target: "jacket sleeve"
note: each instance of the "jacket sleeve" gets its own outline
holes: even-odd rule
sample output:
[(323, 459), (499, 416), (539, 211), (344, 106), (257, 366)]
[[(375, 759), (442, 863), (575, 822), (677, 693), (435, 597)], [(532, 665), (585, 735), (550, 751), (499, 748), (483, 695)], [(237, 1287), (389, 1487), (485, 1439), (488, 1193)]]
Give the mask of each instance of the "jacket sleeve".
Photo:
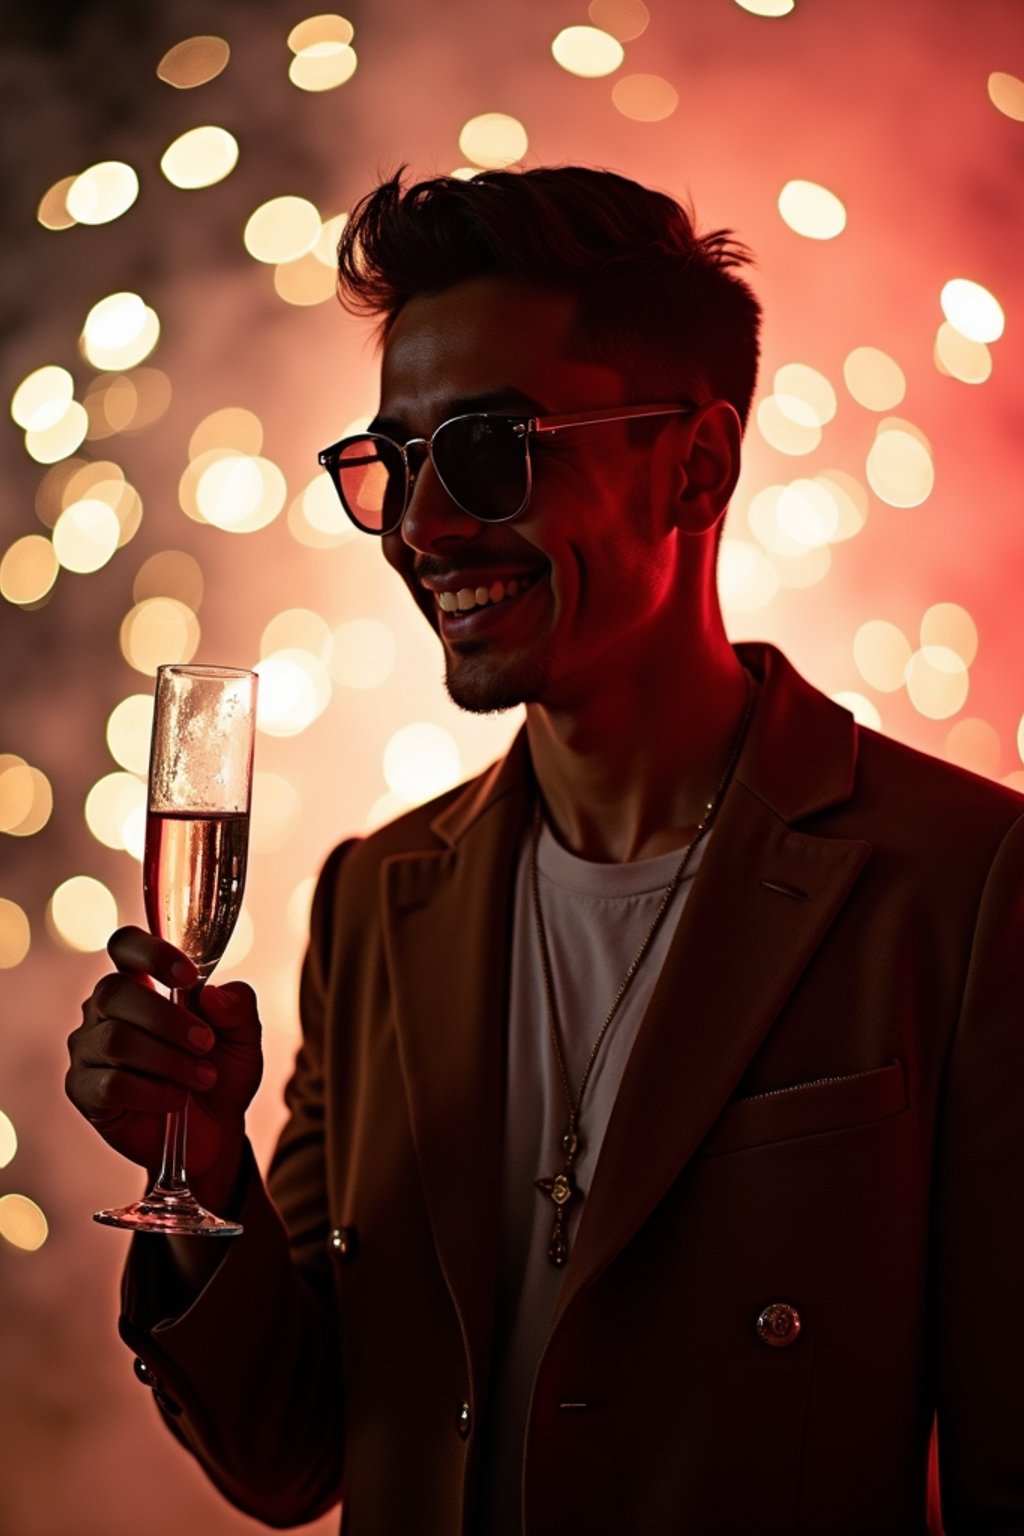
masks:
[(1008, 832), (991, 867), (979, 910), (961, 1018), (950, 1056), (940, 1137), (938, 1209), (938, 1435), (943, 1521), (947, 1536), (1021, 1536), (1024, 1531), (1024, 1330), (1020, 1324), (1024, 1286), (1024, 816)]
[(274, 1527), (311, 1521), (340, 1499), (343, 1438), (336, 1316), (327, 1246), (329, 1226), (325, 1167), (323, 1062), (327, 988), (338, 868), (349, 844), (343, 844), (328, 857), (313, 902), (311, 937), (301, 981), (302, 1042), (286, 1092), (289, 1117), (274, 1154), (266, 1187), (248, 1145), (236, 1209), (245, 1231), (226, 1242), (222, 1262), (199, 1295), (182, 1311), (162, 1238), (145, 1235), (134, 1238), (124, 1278), (120, 1335), (137, 1356), (136, 1373), (151, 1386), (165, 1421), (233, 1504)]

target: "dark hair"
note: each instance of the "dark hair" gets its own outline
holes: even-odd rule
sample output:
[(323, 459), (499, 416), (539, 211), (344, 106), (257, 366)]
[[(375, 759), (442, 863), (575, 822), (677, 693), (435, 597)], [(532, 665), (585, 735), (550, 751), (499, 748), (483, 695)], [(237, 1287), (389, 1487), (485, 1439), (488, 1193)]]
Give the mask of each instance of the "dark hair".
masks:
[(402, 169), (362, 199), (352, 212), (339, 244), (339, 298), (349, 310), (381, 316), (384, 336), (409, 298), (441, 292), (471, 277), (498, 273), (536, 286), (579, 295), (572, 342), (574, 356), (615, 368), (647, 401), (724, 398), (732, 403), (745, 424), (756, 383), (761, 305), (737, 270), (752, 261), (751, 253), (725, 229), (698, 235), (692, 211), (673, 199), (614, 173), (577, 166), (480, 172), (468, 180), (445, 175), (404, 186)]

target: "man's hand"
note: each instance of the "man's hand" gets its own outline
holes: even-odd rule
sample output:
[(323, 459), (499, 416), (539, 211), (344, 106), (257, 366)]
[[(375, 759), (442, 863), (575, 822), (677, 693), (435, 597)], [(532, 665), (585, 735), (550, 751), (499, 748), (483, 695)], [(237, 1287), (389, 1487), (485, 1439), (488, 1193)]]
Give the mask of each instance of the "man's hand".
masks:
[[(84, 1004), (82, 1024), (69, 1036), (70, 1065), (65, 1086), (70, 1100), (112, 1148), (155, 1173), (161, 1161), (166, 1113), (182, 1108), (191, 1095), (187, 1153), (188, 1180), (198, 1198), (215, 1210), (226, 1202), (238, 1170), (246, 1112), (262, 1074), (261, 1031), (253, 990), (241, 980), (196, 991), (196, 968), (178, 949), (136, 927), (118, 929), (107, 946), (117, 972), (104, 976)], [(191, 992), (188, 1007), (175, 1004), (155, 990), (154, 982)]]

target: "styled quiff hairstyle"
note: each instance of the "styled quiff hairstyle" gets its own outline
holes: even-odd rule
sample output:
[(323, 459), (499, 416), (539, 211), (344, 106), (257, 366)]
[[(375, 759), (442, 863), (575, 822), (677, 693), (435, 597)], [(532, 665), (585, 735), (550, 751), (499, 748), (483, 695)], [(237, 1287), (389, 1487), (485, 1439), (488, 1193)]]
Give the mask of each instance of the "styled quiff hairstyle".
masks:
[(445, 175), (405, 186), (402, 169), (362, 199), (353, 210), (339, 244), (339, 298), (350, 311), (379, 316), (384, 339), (402, 307), (412, 298), (443, 292), (463, 280), (497, 274), (540, 288), (579, 296), (570, 342), (573, 357), (611, 367), (621, 374), (637, 402), (726, 399), (746, 424), (756, 383), (761, 309), (756, 296), (737, 271), (752, 261), (751, 253), (725, 229), (698, 235), (692, 212), (670, 197), (616, 174), (575, 165), (479, 173), (468, 180)]

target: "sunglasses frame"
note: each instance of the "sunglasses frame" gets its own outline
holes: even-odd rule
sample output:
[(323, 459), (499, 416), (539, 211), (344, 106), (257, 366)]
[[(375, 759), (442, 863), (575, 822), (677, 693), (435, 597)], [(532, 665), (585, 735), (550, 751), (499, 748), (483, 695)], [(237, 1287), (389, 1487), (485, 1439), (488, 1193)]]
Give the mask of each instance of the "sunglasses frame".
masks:
[[(429, 438), (414, 437), (401, 444), (383, 434), (368, 432), (353, 434), (339, 440), (318, 453), (318, 462), (327, 472), (349, 519), (360, 531), (380, 538), (398, 529), (408, 508), (419, 470), (412, 467), (409, 457), (409, 448), (424, 448), (444, 491), (462, 511), (484, 523), (502, 523), (520, 516), (529, 504), (532, 487), (532, 464), (528, 447), (532, 435), (553, 435), (560, 431), (585, 426), (643, 419), (649, 417), (693, 413), (698, 407), (694, 401), (671, 404), (617, 407), (597, 412), (589, 411), (539, 416), (519, 416), (497, 412), (467, 412), (441, 422)], [(499, 517), (485, 517), (459, 499), (450, 488), (437, 466), (433, 450), (434, 441), (444, 429), (458, 422), (480, 419), (511, 422), (515, 436), (523, 442), (525, 469), (525, 488), (523, 500), (514, 511)], [(381, 529), (367, 528), (352, 512), (341, 489), (339, 466), (340, 453), (348, 444), (363, 441), (383, 441), (400, 454), (405, 470), (404, 498), (399, 516)]]

